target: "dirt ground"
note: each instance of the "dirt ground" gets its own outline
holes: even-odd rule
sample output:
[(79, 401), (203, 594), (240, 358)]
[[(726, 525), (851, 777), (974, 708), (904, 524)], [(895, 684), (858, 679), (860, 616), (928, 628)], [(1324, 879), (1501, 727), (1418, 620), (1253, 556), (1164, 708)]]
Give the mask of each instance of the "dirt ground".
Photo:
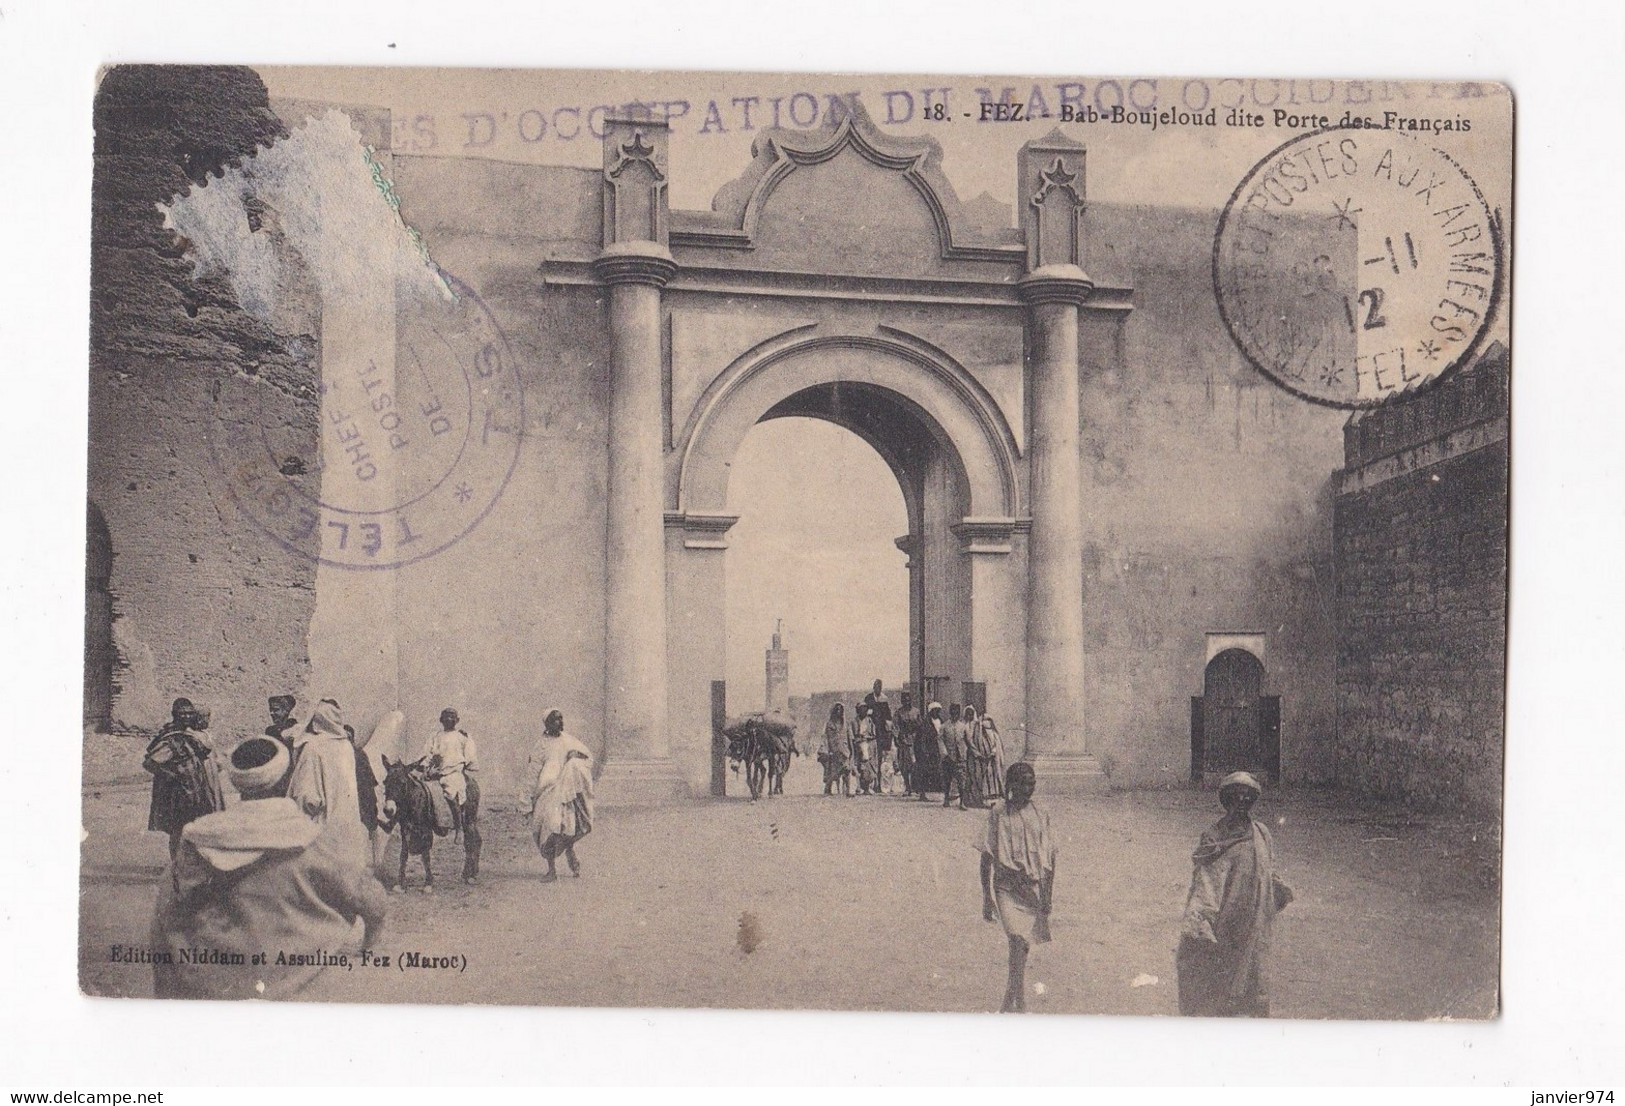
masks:
[[(1005, 943), (997, 926), (981, 920), (975, 842), (986, 815), (891, 797), (846, 799), (793, 794), (756, 803), (734, 798), (666, 808), (606, 808), (580, 850), (585, 876), (542, 885), (543, 866), (512, 802), (488, 795), (482, 884), (471, 888), (460, 883), (461, 847), (448, 839), (436, 843), (436, 894), (420, 894), (420, 867), (409, 868), (410, 893), (393, 897), (380, 952), (467, 957), (467, 970), (330, 969), (308, 997), (352, 1001), (924, 1011), (995, 1010), (1003, 989)], [(1274, 826), (1283, 874), (1298, 895), (1278, 924), (1273, 987), (1274, 1014), (1283, 1018), (1487, 1018), (1496, 1012), (1500, 929), (1494, 827), (1355, 804), (1335, 793), (1290, 790), (1267, 795), (1258, 812)], [(1194, 841), (1218, 813), (1213, 793), (1141, 791), (1045, 800), (1060, 844), (1053, 942), (1034, 951), (1028, 981), (1033, 1012), (1175, 1014), (1174, 948)], [(93, 995), (151, 995), (150, 967), (109, 962), (112, 944), (143, 945), (166, 852), (163, 835), (145, 832), (147, 785), (117, 759), (87, 762), (80, 927), (82, 988)]]

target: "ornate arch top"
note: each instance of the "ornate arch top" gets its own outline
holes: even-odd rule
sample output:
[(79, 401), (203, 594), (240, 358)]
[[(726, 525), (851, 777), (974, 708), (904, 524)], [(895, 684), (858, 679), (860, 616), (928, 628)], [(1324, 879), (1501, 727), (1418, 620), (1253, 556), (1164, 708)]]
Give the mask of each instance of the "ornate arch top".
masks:
[(741, 176), (718, 191), (710, 212), (671, 211), (671, 245), (746, 250), (756, 249), (762, 214), (776, 190), (794, 173), (826, 164), (849, 152), (879, 170), (897, 174), (917, 194), (934, 224), (941, 259), (1009, 263), (1026, 257), (1023, 233), (1010, 226), (1010, 208), (984, 195), (968, 204), (961, 202), (941, 168), (942, 146), (930, 136), (900, 137), (885, 134), (876, 127), (856, 94), (849, 97), (829, 97), (823, 110), (825, 126), (815, 130), (768, 129), (752, 145), (753, 160)]
[(684, 512), (725, 513), (729, 472), (736, 451), (751, 427), (793, 395), (826, 384), (855, 383), (883, 390), (908, 409), (939, 444), (962, 475), (967, 494), (964, 517), (974, 520), (1019, 520), (1025, 516), (1015, 439), (995, 402), (970, 373), (941, 350), (905, 332), (884, 325), (869, 333), (833, 333), (816, 324), (796, 328), (761, 343), (736, 359), (712, 383), (696, 406), (677, 442), (676, 509)]

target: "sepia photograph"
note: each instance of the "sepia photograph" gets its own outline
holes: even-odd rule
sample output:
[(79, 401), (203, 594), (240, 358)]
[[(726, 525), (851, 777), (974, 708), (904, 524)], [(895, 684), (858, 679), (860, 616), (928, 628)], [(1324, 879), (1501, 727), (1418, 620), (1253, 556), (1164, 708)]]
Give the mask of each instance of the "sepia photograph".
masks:
[(1419, 1021), (1496, 1019), (1501, 1007), (1503, 785), (1507, 690), (1514, 98), (1506, 85), (1476, 80), (917, 75), (116, 64), (101, 70), (94, 95), (78, 978), (84, 995), (114, 998)]

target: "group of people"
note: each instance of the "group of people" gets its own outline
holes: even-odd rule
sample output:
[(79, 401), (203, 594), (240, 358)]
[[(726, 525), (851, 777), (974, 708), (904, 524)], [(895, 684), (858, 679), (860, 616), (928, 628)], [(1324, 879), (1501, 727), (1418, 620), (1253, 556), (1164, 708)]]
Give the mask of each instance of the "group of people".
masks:
[[(363, 925), (361, 948), (373, 946), (383, 922), (385, 893), (378, 876), (384, 838), (401, 814), (387, 792), (380, 811), (379, 780), (364, 750), (372, 735), (405, 721), (396, 711), (363, 739), (344, 720), (337, 700), (322, 698), (301, 726), (292, 695), (269, 698), (270, 723), (263, 733), (219, 748), (206, 736), (210, 714), (184, 697), (173, 702), (170, 719), (150, 741), (142, 764), (153, 777), (148, 829), (168, 834), (171, 863), (162, 885), (153, 927), (155, 993), (160, 997), (286, 997), (305, 989), (326, 965), (300, 953), (353, 949), (356, 923)], [(564, 715), (555, 709), (546, 716), (542, 735), (530, 753), (527, 820), (546, 867), (543, 882), (556, 881), (556, 858), (564, 855), (574, 875), (581, 875), (575, 845), (591, 830), (594, 808), (592, 754), (582, 742), (564, 732)], [(460, 832), (464, 849), (463, 880), (478, 883), (481, 848), (477, 746), (448, 706), (422, 756), (406, 768), (443, 809), (440, 832)], [(222, 775), (238, 795), (228, 805)], [(201, 961), (189, 950), (210, 950)]]
[[(380, 820), (375, 772), (335, 699), (322, 699), (301, 728), (290, 695), (270, 699), (271, 725), (226, 751), (224, 772), (239, 800), (227, 805), (206, 711), (183, 698), (148, 747), (144, 764), (154, 778), (148, 828), (169, 834), (171, 860), (153, 921), (154, 977), (157, 997), (287, 997), (301, 992), (328, 965), (325, 955), (355, 948), (355, 924), (363, 926), (360, 948), (374, 947), (384, 920), (385, 890), (377, 877), (380, 831), (398, 816), (387, 797)], [(1032, 945), (1049, 941), (1057, 852), (1047, 814), (1033, 802), (1037, 773), (1027, 761), (1006, 766), (997, 728), (974, 711), (931, 703), (920, 717), (906, 691), (894, 716), (878, 680), (847, 726), (840, 703), (832, 708), (819, 755), (825, 767), (826, 794), (854, 794), (884, 793), (889, 779), (901, 779), (904, 793), (926, 798), (934, 769), (947, 806), (957, 786), (962, 808), (993, 799), (980, 848), (984, 919), (1000, 923), (1009, 943), (1007, 985), (1001, 1011), (1024, 1011), (1026, 962)], [(1268, 1016), (1268, 957), (1273, 919), (1294, 897), (1276, 873), (1272, 835), (1251, 813), (1263, 790), (1255, 776), (1237, 771), (1220, 782), (1221, 819), (1200, 836), (1177, 949), (1179, 1011), (1196, 1016)], [(564, 729), (563, 714), (549, 711), (531, 759), (528, 819), (550, 883), (561, 854), (576, 877), (582, 871), (574, 846), (593, 828), (593, 755)], [(412, 766), (442, 794), (465, 838), (464, 880), (477, 882), (480, 850), (477, 748), (449, 707), (423, 756)]]
[[(376, 867), (380, 858), (383, 828), (391, 823), (379, 819), (379, 780), (364, 750), (373, 734), (362, 737), (343, 720), (339, 703), (330, 697), (320, 700), (303, 726), (294, 715), (296, 700), (292, 695), (276, 695), (268, 700), (270, 720), (261, 737), (251, 738), (226, 751), (228, 760), (249, 745), (242, 755), (270, 764), (268, 752), (249, 743), (271, 741), (280, 744), (289, 758), (285, 794), (315, 823), (332, 822), (332, 832)], [(170, 720), (162, 726), (147, 748), (143, 766), (153, 777), (148, 829), (168, 834), (171, 860), (179, 855), (189, 824), (227, 808), (220, 776), (231, 773), (206, 735), (210, 714), (183, 697), (173, 702)], [(477, 882), (481, 842), (478, 825), (479, 794), (475, 742), (459, 725), (457, 712), (448, 707), (440, 716), (441, 730), (432, 737), (423, 758), (423, 776), (437, 782), (436, 794), (447, 804), (450, 820), (459, 828), (465, 843), (464, 881)]]
[(957, 794), (959, 809), (983, 808), (1004, 792), (1008, 761), (1002, 736), (993, 717), (979, 714), (973, 705), (950, 704), (945, 714), (940, 702), (929, 702), (923, 714), (915, 706), (911, 691), (901, 691), (899, 708), (894, 712), (879, 678), (870, 693), (854, 707), (850, 721), (843, 703), (832, 704), (816, 755), (823, 769), (824, 794), (848, 796), (880, 794), (911, 796), (927, 801), (933, 792), (941, 792), (944, 806), (952, 805)]
[[(1009, 763), (997, 723), (971, 705), (928, 703), (922, 715), (915, 708), (911, 692), (903, 691), (895, 713), (879, 679), (848, 721), (844, 703), (832, 704), (818, 750), (826, 795), (903, 794), (925, 799), (940, 791), (945, 808), (957, 798), (960, 809), (990, 807), (982, 854), (983, 917), (1003, 925), (1009, 945), (1007, 987), (1001, 1011), (1025, 1011), (1025, 968), (1031, 945), (1050, 941), (1049, 921), (1054, 891), (1056, 853), (1047, 815), (1032, 802), (1038, 781), (1031, 763)], [(1268, 1016), (1267, 966), (1273, 918), (1293, 897), (1275, 871), (1273, 840), (1266, 826), (1251, 815), (1263, 787), (1251, 773), (1237, 771), (1220, 782), (1219, 799), (1226, 814), (1203, 834), (1195, 852), (1177, 956), (1180, 1012), (1192, 1016)]]

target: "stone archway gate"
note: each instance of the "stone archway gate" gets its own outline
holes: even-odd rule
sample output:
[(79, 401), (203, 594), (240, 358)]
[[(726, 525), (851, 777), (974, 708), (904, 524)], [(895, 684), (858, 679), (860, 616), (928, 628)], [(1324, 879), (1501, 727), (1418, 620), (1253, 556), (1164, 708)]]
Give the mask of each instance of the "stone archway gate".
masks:
[(1085, 149), (1059, 131), (1023, 147), (1017, 157), (1019, 219), (988, 197), (963, 205), (942, 173), (935, 140), (884, 136), (859, 111), (820, 131), (763, 131), (744, 174), (721, 191), (709, 213), (669, 210), (667, 128), (657, 121), (611, 120), (604, 139), (602, 253), (586, 271), (544, 265), (548, 279), (607, 285), (611, 340), (605, 642), (606, 796), (647, 801), (703, 788), (709, 773), (710, 685), (724, 670), (724, 604), (728, 466), (745, 432), (762, 419), (793, 414), (827, 418), (859, 433), (885, 457), (903, 488), (911, 532), (898, 543), (911, 557), (912, 680), (945, 674), (982, 683), (1005, 731), (1025, 730), (1026, 746), (1052, 792), (1092, 786), (1101, 776), (1087, 750), (1084, 681), (1080, 388), (1083, 364), (1112, 364), (1130, 290), (1096, 287), (1084, 269)]

